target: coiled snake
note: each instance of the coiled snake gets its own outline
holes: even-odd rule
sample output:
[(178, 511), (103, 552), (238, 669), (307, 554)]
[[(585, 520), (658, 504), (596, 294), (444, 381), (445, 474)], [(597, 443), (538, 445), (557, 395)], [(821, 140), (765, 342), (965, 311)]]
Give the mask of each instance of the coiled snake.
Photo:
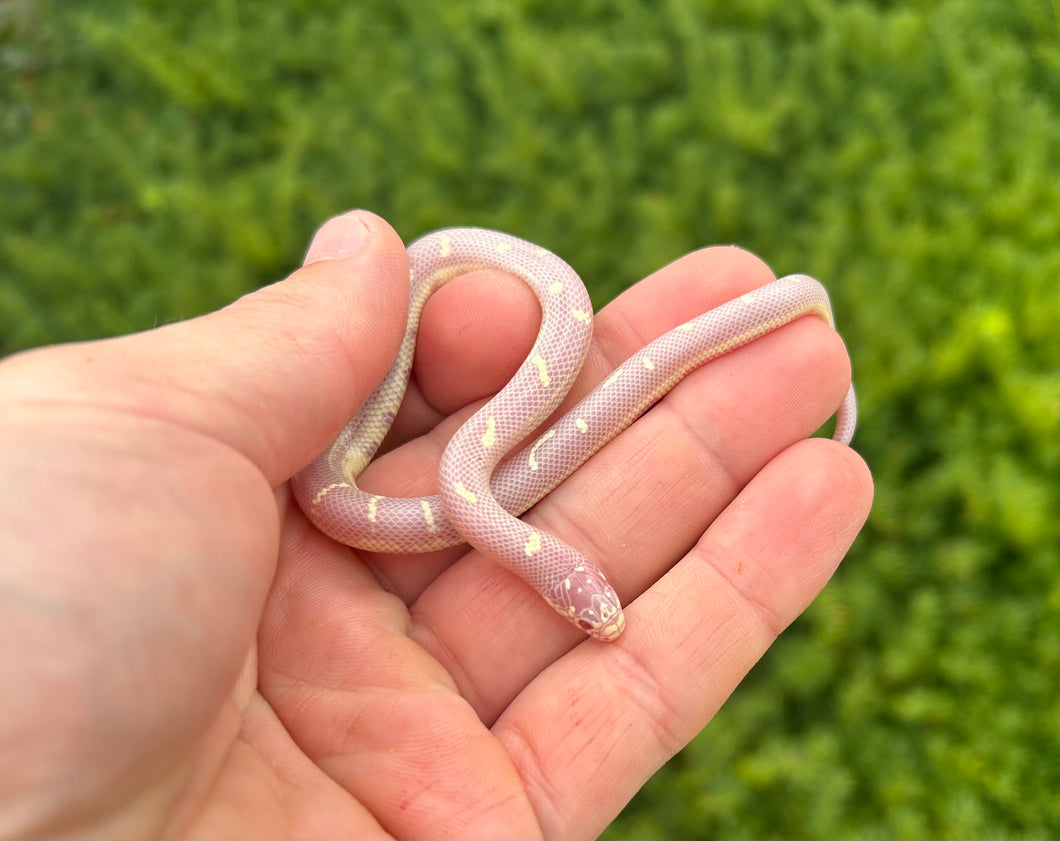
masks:
[[(697, 367), (804, 315), (815, 315), (835, 327), (827, 294), (818, 282), (802, 274), (784, 277), (682, 324), (633, 354), (564, 416), (517, 455), (498, 467), (500, 461), (556, 409), (574, 382), (586, 355), (592, 335), (592, 307), (583, 283), (564, 261), (545, 249), (504, 233), (474, 228), (455, 228), (427, 234), (409, 247), (411, 286), (406, 333), (393, 367), (363, 407), (329, 447), (291, 481), (297, 501), (315, 525), (331, 537), (353, 547), (382, 552), (426, 552), (466, 542), (523, 578), (566, 618), (598, 640), (615, 640), (625, 627), (620, 601), (601, 571), (574, 548), (518, 518)], [(439, 495), (413, 499), (383, 497), (360, 490), (355, 482), (381, 444), (402, 401), (411, 370), (420, 315), (429, 295), (456, 276), (481, 268), (497, 268), (521, 278), (537, 295), (542, 309), (541, 327), (533, 348), (509, 383), (459, 428), (445, 448), (439, 467)], [(856, 403), (852, 386), (837, 412), (834, 439), (849, 444), (856, 423)]]

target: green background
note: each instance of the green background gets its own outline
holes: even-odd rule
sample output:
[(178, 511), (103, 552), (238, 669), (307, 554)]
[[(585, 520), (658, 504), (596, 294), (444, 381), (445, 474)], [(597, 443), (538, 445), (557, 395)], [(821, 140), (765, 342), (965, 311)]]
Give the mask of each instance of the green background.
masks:
[(383, 214), (407, 240), (442, 225), (482, 224), (538, 241), (567, 258), (589, 283), (598, 306), (636, 278), (696, 247), (725, 241), (755, 250), (779, 273), (806, 271), (825, 280), (852, 356), (863, 419), (855, 444), (874, 470), (878, 494), (870, 522), (832, 583), (759, 664), (710, 727), (652, 780), (608, 832), (609, 837), (1043, 837), (1060, 835), (1060, 329), (1060, 11), (1051, 1), (939, 2), (532, 0), (275, 0), (263, 3), (0, 0), (0, 351), (139, 329), (213, 309), (297, 266), (313, 228), (334, 213), (358, 205)]

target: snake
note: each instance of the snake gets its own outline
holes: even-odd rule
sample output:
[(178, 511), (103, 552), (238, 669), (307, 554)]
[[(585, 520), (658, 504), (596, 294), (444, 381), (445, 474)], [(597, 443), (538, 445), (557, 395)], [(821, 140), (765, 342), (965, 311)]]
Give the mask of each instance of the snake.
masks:
[[(512, 235), (483, 228), (448, 228), (424, 235), (409, 246), (410, 288), (406, 330), (392, 367), (358, 412), (324, 451), (292, 478), (292, 492), (314, 527), (347, 546), (374, 552), (423, 553), (466, 543), (521, 578), (561, 615), (594, 639), (610, 643), (621, 635), (626, 624), (621, 602), (600, 568), (571, 545), (519, 518), (605, 445), (621, 433), (694, 369), (807, 314), (836, 327), (826, 289), (809, 275), (791, 274), (740, 296), (675, 327), (627, 358), (571, 409), (526, 445), (527, 437), (551, 417), (570, 390), (586, 357), (592, 337), (593, 308), (584, 284), (571, 267), (553, 252)], [(454, 278), (480, 269), (496, 269), (519, 278), (535, 293), (541, 308), (541, 323), (534, 345), (511, 379), (456, 430), (442, 451), (437, 471), (438, 495), (413, 498), (386, 497), (360, 489), (356, 482), (383, 442), (401, 405), (411, 373), (421, 313), (430, 295)], [(849, 445), (856, 425), (856, 400), (852, 384), (837, 410), (833, 439)]]

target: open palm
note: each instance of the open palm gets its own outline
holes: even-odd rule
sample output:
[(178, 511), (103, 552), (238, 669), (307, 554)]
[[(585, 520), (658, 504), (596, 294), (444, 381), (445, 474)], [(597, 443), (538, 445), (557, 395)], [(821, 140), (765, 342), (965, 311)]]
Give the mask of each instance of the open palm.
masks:
[[(387, 370), (402, 332), (408, 268), (399, 238), (379, 218), (360, 213), (333, 220), (318, 233), (306, 268), (216, 313), (134, 336), (32, 351), (0, 364), (0, 619), (4, 692), (0, 696), (0, 834), (348, 837), (583, 837), (597, 834), (655, 770), (702, 728), (769, 644), (822, 588), (867, 516), (872, 481), (857, 454), (828, 440), (807, 438), (841, 401), (850, 374), (841, 340), (817, 318), (798, 321), (696, 372), (526, 515), (600, 564), (627, 606), (627, 632), (611, 645), (585, 639), (526, 585), (487, 559), (459, 548), (423, 557), (371, 556), (334, 543), (315, 530), (288, 497), (285, 481), (329, 442)], [(534, 297), (514, 278), (479, 271), (436, 293), (424, 315), (413, 385), (383, 456), (363, 477), (367, 488), (395, 495), (432, 493), (438, 452), (453, 428), (514, 371), (537, 331)], [(629, 290), (598, 317), (593, 351), (569, 402), (582, 395), (633, 351), (676, 324), (771, 279), (766, 266), (739, 249), (718, 248), (687, 255)], [(369, 239), (354, 253), (348, 236), (363, 223)]]

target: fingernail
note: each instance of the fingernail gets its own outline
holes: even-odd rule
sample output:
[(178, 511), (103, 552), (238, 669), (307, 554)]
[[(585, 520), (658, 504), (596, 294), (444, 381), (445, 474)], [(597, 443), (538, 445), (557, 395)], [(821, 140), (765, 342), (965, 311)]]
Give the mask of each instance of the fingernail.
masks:
[(323, 260), (336, 260), (351, 256), (361, 249), (369, 237), (369, 230), (355, 210), (329, 220), (317, 230), (309, 247), (303, 262), (304, 265)]

